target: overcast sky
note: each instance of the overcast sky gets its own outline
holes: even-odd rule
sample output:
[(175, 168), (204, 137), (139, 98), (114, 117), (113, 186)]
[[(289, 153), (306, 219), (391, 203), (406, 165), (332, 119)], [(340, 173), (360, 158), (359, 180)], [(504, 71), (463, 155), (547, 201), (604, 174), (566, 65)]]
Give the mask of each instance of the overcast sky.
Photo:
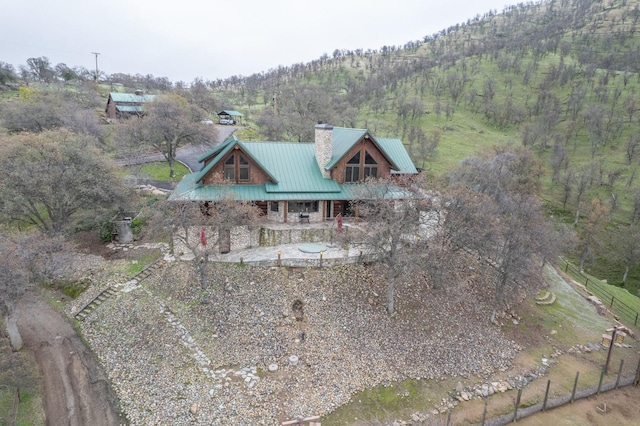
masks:
[(95, 57), (91, 52), (98, 52), (98, 70), (108, 73), (152, 74), (156, 77), (167, 77), (172, 81), (192, 82), (197, 76), (209, 80), (237, 75), (246, 76), (280, 66), (310, 61), (339, 49), (378, 49), (383, 46), (402, 45), (491, 10), (501, 12), (505, 5), (518, 3), (514, 0), (318, 0), (314, 1), (300, 0), (112, 0), (99, 2), (91, 0), (18, 0), (3, 6), (0, 15), (0, 60), (18, 67), (32, 57), (47, 56), (53, 66), (59, 63), (95, 70)]

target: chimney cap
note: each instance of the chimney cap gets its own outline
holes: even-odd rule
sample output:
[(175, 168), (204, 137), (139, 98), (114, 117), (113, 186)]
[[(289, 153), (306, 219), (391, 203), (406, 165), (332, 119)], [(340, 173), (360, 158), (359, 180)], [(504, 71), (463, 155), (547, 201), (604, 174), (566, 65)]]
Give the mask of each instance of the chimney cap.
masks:
[(316, 130), (317, 129), (332, 130), (333, 128), (333, 126), (327, 123), (317, 122), (319, 123), (315, 125)]

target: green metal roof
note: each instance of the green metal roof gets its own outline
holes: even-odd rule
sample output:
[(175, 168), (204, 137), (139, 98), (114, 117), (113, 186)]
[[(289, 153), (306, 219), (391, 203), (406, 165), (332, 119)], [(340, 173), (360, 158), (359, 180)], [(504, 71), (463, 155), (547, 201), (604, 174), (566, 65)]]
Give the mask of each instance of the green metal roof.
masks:
[[(332, 158), (324, 169), (329, 170), (335, 166), (358, 141), (368, 133), (373, 143), (380, 148), (381, 152), (387, 157), (393, 168), (399, 169), (398, 160), (404, 160), (404, 158), (395, 158), (394, 154), (399, 156), (402, 151), (406, 152), (399, 139), (394, 139), (400, 142), (400, 147), (395, 146), (395, 143), (388, 142), (386, 145), (393, 148), (390, 152), (379, 143), (379, 139), (370, 134), (367, 129), (357, 129), (334, 127), (332, 135)], [(417, 173), (414, 166), (414, 173)], [(408, 158), (408, 154), (405, 156)]]
[(414, 174), (418, 172), (414, 164), (400, 139), (394, 138), (376, 138), (376, 140), (384, 152), (391, 158), (392, 158), (397, 167), (392, 173), (403, 173)]
[(169, 198), (170, 201), (213, 201), (231, 196), (237, 201), (297, 201), (316, 200), (320, 201), (329, 200), (351, 200), (375, 197), (382, 197), (388, 199), (399, 199), (409, 196), (406, 190), (395, 186), (386, 188), (383, 194), (379, 188), (375, 194), (366, 184), (337, 184), (337, 192), (268, 192), (264, 185), (227, 185), (223, 184), (209, 185), (196, 184), (197, 173), (192, 173), (184, 176)]
[(239, 112), (234, 110), (224, 110), (220, 112), (219, 111), (218, 115), (225, 115), (237, 117), (241, 117), (244, 115)]
[[(169, 199), (204, 200), (215, 200), (230, 194), (240, 200), (261, 200), (266, 201), (289, 200), (349, 200), (361, 198), (365, 187), (361, 184), (340, 184), (334, 180), (323, 177), (316, 161), (314, 143), (270, 142), (255, 142), (241, 141), (232, 135), (222, 143), (200, 157), (199, 162), (209, 160), (207, 165), (199, 171), (185, 176)], [(372, 141), (390, 161), (394, 169), (391, 173), (418, 173), (400, 139), (394, 138), (375, 138), (365, 129), (333, 128), (332, 139), (333, 158), (326, 168), (330, 170), (363, 136), (370, 134)], [(203, 185), (202, 180), (236, 145), (269, 176), (271, 180), (259, 185), (239, 184)], [(391, 198), (399, 198), (403, 196), (402, 190), (386, 195)]]
[(315, 158), (315, 145), (310, 143), (297, 143), (283, 142), (275, 143), (253, 142), (244, 142), (243, 146), (256, 158), (260, 158), (263, 166), (274, 174), (275, 182), (265, 182), (266, 192), (291, 193), (289, 192), (308, 193), (340, 192), (340, 187), (336, 181), (323, 177)]
[(209, 151), (205, 153), (200, 157), (199, 156), (198, 162), (204, 162), (206, 159), (216, 155), (230, 143), (236, 142), (238, 139), (232, 134), (224, 141)]
[(207, 158), (213, 155), (215, 155), (211, 162), (200, 171), (198, 175), (197, 182), (200, 182), (213, 167), (236, 146), (239, 146), (269, 177), (272, 181), (277, 182), (277, 178), (272, 174), (270, 169), (266, 168), (262, 163), (262, 159), (256, 156), (247, 146), (247, 142), (243, 142), (235, 138), (229, 138), (222, 144), (203, 156), (202, 158)]
[(334, 126), (332, 136), (332, 158), (325, 168), (326, 170), (330, 170), (353, 146), (356, 143), (368, 132), (366, 129), (355, 129), (335, 127)]
[(144, 103), (152, 101), (155, 97), (155, 95), (138, 95), (130, 93), (125, 93), (111, 92), (109, 95), (113, 101), (117, 102), (138, 103)]

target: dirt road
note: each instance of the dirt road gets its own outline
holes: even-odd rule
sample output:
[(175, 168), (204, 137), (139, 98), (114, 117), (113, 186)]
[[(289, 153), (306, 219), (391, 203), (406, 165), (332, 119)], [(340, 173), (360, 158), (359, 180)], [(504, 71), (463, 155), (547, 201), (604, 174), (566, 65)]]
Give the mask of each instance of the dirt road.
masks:
[(34, 354), (43, 380), (43, 396), (46, 424), (52, 426), (117, 425), (124, 422), (119, 417), (115, 404), (116, 398), (94, 356), (86, 347), (66, 318), (61, 315), (37, 294), (29, 293), (21, 301), (17, 307), (18, 327), (24, 341), (25, 347)]

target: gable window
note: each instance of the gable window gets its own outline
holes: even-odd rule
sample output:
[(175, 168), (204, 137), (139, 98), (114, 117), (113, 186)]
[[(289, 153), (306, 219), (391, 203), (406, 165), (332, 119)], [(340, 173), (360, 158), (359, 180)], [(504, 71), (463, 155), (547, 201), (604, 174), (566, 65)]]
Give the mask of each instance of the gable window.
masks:
[(377, 163), (374, 159), (369, 153), (370, 152), (365, 151), (364, 174), (364, 179), (371, 177), (372, 178), (376, 178), (377, 176)]
[(240, 181), (249, 181), (249, 164), (248, 160), (241, 155), (239, 155), (238, 177), (239, 182)]
[(229, 181), (235, 181), (235, 155), (233, 154), (225, 161), (224, 166), (224, 180)]
[[(365, 151), (358, 151), (346, 164), (345, 171), (345, 183), (352, 183), (361, 181), (370, 178), (378, 178), (378, 164), (368, 151), (364, 150)], [(364, 152), (364, 156), (360, 154)]]
[(224, 163), (223, 176), (225, 181), (236, 182), (234, 183), (243, 182), (250, 182), (250, 164), (247, 157), (239, 153), (234, 153), (229, 156)]
[(345, 170), (345, 183), (359, 182), (360, 178), (360, 152), (358, 152), (347, 162)]

